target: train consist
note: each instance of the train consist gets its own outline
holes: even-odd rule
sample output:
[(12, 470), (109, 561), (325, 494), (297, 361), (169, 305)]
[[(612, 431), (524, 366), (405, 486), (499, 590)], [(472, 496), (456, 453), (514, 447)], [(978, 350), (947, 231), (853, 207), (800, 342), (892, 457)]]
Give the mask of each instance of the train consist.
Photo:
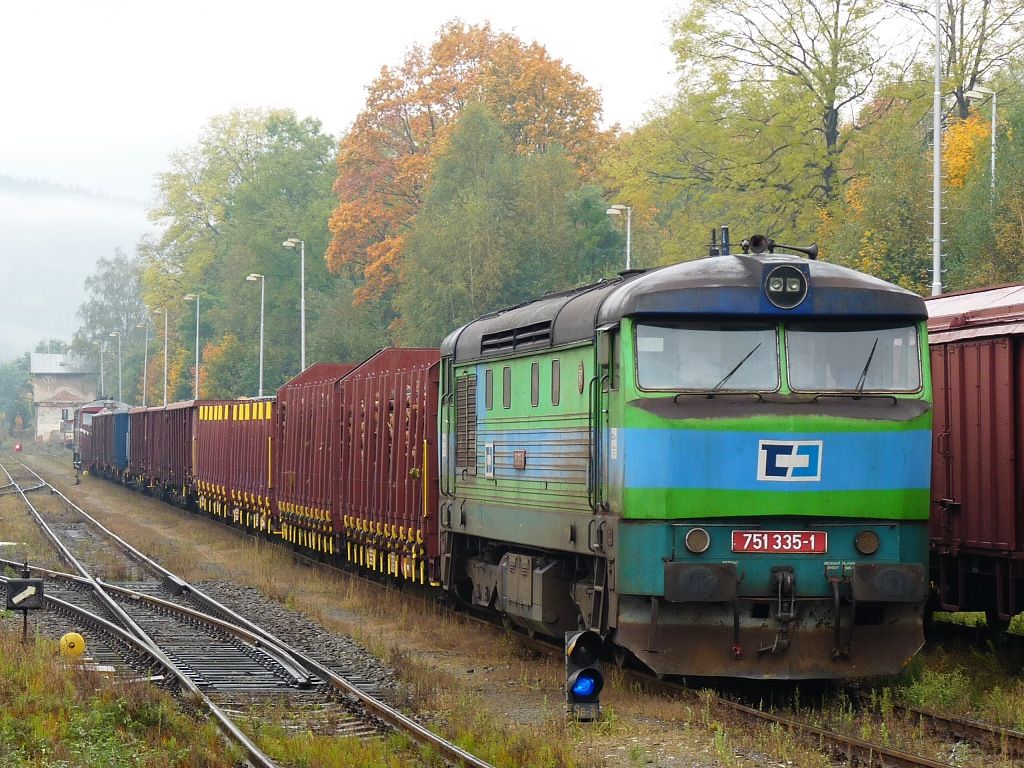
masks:
[[(926, 596), (932, 410), (924, 301), (910, 292), (851, 270), (774, 250), (766, 238), (752, 238), (743, 251), (620, 276), (479, 318), (452, 332), (437, 349), (385, 349), (357, 366), (314, 364), (270, 399), (191, 402), (92, 416), (93, 441), (80, 445), (82, 466), (338, 562), (428, 586), (464, 604), (500, 613), (528, 631), (554, 637), (582, 627), (596, 629), (622, 657), (631, 654), (660, 674), (778, 679), (841, 678), (895, 673), (922, 644), (922, 613)], [(97, 424), (107, 420), (104, 440), (124, 441), (125, 450), (99, 449)]]
[(1020, 515), (1024, 498), (1024, 326), (1024, 285), (1011, 285), (927, 299), (935, 400), (935, 455), (933, 460), (931, 534), (933, 579), (940, 609), (986, 611), (991, 622), (1001, 623), (1024, 611), (1024, 516)]

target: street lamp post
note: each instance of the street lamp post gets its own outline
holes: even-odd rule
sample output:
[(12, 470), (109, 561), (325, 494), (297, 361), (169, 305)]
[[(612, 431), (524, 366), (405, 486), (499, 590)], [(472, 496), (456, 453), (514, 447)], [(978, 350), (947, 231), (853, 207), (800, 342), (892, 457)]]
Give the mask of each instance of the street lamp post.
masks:
[(261, 286), (260, 297), (260, 330), (259, 353), (259, 377), (258, 396), (263, 397), (264, 367), (264, 320), (265, 276), (257, 273), (250, 273), (245, 280), (254, 282), (259, 280)]
[(167, 406), (167, 378), (168, 360), (167, 356), (168, 352), (168, 313), (165, 308), (154, 309), (154, 314), (162, 314), (164, 317), (164, 353), (163, 376), (163, 405)]
[(300, 252), (300, 338), (301, 342), (300, 347), (300, 364), (301, 370), (305, 370), (306, 366), (305, 341), (305, 332), (306, 328), (305, 317), (304, 272), (304, 240), (292, 237), (282, 243), (283, 247), (293, 249), (299, 246)]
[(616, 204), (611, 206), (607, 209), (606, 214), (617, 216), (621, 215), (624, 210), (626, 214), (626, 270), (631, 270), (631, 215), (632, 207), (621, 204)]
[(108, 334), (112, 337), (116, 337), (118, 341), (118, 401), (123, 403), (122, 386), (121, 345), (121, 335), (119, 331), (115, 331)]
[(143, 379), (142, 388), (142, 406), (146, 408), (147, 401), (148, 367), (148, 343), (150, 322), (147, 316), (147, 321), (143, 323), (139, 323), (137, 327), (141, 328), (145, 328), (144, 355)]
[(942, 40), (942, 0), (935, 0), (933, 96), (933, 268), (932, 295), (940, 295), (942, 291), (942, 274), (941, 199), (942, 195), (941, 184), (941, 160), (942, 138), (941, 112), (942, 108), (941, 95), (941, 81), (942, 77), (941, 62)]
[(198, 400), (199, 390), (199, 362), (200, 358), (199, 345), (199, 317), (200, 303), (198, 294), (188, 294), (183, 297), (183, 301), (194, 301), (196, 306), (196, 322), (195, 345), (195, 373), (193, 398)]
[(991, 89), (977, 85), (974, 89), (967, 91), (964, 95), (970, 100), (976, 100), (983, 101), (986, 96), (990, 96), (992, 101), (991, 108), (990, 175), (990, 185), (992, 195), (994, 198), (996, 173), (996, 139), (997, 117), (997, 92)]

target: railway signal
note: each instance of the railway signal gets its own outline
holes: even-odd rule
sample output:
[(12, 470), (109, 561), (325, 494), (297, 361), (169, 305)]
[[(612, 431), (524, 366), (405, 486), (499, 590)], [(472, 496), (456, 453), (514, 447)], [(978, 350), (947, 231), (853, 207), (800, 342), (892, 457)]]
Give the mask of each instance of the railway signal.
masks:
[(567, 711), (570, 716), (581, 721), (589, 721), (597, 719), (600, 714), (600, 703), (599, 698), (604, 682), (599, 663), (603, 642), (599, 633), (592, 630), (565, 632), (566, 693)]

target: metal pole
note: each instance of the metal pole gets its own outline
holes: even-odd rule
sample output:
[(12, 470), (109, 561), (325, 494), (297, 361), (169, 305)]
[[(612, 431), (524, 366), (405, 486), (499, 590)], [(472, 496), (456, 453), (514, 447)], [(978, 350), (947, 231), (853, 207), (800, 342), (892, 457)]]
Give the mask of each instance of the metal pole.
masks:
[(163, 405), (167, 406), (167, 395), (168, 381), (167, 377), (168, 369), (168, 311), (165, 307), (164, 312), (165, 323), (164, 326), (164, 343), (163, 388)]
[(261, 291), (260, 314), (260, 345), (259, 368), (259, 389), (258, 396), (263, 397), (264, 373), (264, 322), (265, 276), (261, 276)]
[(996, 140), (997, 118), (997, 95), (993, 90), (992, 97), (991, 140), (991, 163), (990, 182), (993, 199), (995, 194), (996, 174)]
[(194, 399), (198, 399), (199, 389), (199, 330), (199, 307), (200, 299), (197, 293), (195, 298), (196, 304), (196, 322), (195, 345), (195, 372), (194, 395)]
[(932, 295), (940, 295), (942, 291), (941, 263), (942, 259), (941, 250), (942, 246), (941, 237), (941, 145), (942, 141), (941, 130), (941, 0), (935, 0), (935, 15), (933, 117), (933, 270)]
[(123, 403), (122, 382), (122, 368), (121, 345), (121, 334), (119, 331), (117, 336), (118, 342), (118, 401)]
[(631, 214), (632, 208), (628, 205), (626, 209), (627, 213), (627, 226), (626, 249), (626, 269), (627, 271), (631, 269)]
[(100, 339), (100, 391), (97, 399), (103, 399), (105, 396), (104, 360), (104, 340)]
[(146, 408), (147, 400), (148, 368), (148, 332), (149, 326), (147, 317), (147, 322), (145, 328), (144, 357), (143, 382), (142, 389), (142, 406)]
[(306, 324), (305, 317), (306, 313), (304, 283), (304, 240), (300, 240), (300, 304), (301, 326), (301, 358), (300, 363), (302, 372), (306, 367)]

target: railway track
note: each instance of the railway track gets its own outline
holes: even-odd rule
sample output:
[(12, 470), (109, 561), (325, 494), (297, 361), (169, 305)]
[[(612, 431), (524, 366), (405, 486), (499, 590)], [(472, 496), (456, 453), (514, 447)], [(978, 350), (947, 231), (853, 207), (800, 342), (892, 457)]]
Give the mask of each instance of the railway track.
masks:
[[(0, 464), (7, 483), (0, 477), (0, 493), (18, 493), (42, 530), (76, 574), (32, 568), (46, 579), (47, 608), (61, 627), (73, 625), (91, 628), (90, 637), (103, 636), (98, 645), (103, 659), (137, 675), (141, 673), (172, 682), (174, 690), (191, 693), (220, 725), (226, 736), (242, 746), (253, 766), (270, 768), (276, 764), (237, 725), (253, 712), (272, 703), (302, 721), (294, 726), (319, 734), (370, 737), (394, 728), (431, 747), (452, 764), (489, 768), (487, 764), (409, 718), (380, 698), (373, 683), (327, 665), (272, 635), (171, 573), (108, 530), (23, 463), (16, 470), (19, 480)], [(0, 560), (0, 566), (21, 567), (17, 561)]]
[[(853, 764), (871, 766), (912, 766), (934, 768), (951, 768), (954, 764), (904, 751), (817, 725), (799, 717), (783, 715), (736, 701), (724, 696), (716, 696), (714, 702), (716, 706), (750, 722), (784, 728), (801, 737), (804, 741)], [(1012, 758), (1024, 756), (1024, 733), (981, 722), (946, 716), (936, 712), (894, 705), (893, 709), (905, 720), (918, 722), (944, 739), (960, 739), (975, 745), (992, 755), (1003, 755)], [(691, 688), (630, 670), (625, 670), (629, 677), (649, 690), (666, 694), (693, 693)], [(521, 635), (520, 639), (523, 644), (546, 653), (561, 654), (561, 647)], [(494, 628), (496, 623), (478, 616), (462, 614), (472, 620)], [(324, 564), (299, 552), (292, 552), (293, 556), (314, 565)]]

